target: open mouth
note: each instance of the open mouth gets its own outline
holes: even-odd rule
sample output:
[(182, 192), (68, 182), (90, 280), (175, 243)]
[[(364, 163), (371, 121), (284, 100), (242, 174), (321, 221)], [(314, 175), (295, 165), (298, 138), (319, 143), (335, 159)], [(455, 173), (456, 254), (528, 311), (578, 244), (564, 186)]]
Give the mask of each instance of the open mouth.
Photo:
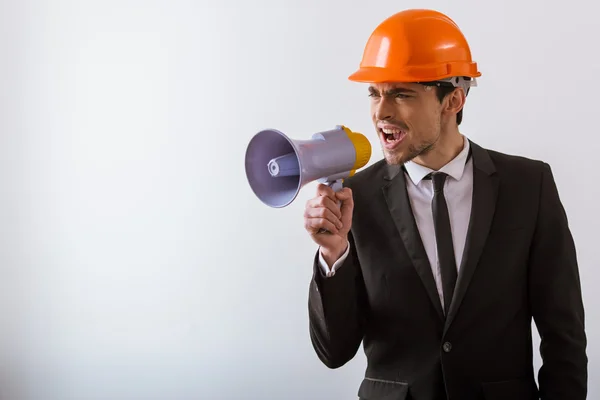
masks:
[(406, 135), (406, 131), (396, 127), (385, 126), (378, 129), (383, 138), (385, 143), (386, 147), (393, 147), (402, 141)]

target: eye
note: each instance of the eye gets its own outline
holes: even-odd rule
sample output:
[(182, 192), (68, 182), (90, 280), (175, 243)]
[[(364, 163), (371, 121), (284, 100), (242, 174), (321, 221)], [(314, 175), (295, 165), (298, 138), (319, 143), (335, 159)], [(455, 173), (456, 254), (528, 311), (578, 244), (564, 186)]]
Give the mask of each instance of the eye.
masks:
[(405, 94), (399, 93), (395, 96), (395, 98), (406, 99), (412, 97), (410, 96)]

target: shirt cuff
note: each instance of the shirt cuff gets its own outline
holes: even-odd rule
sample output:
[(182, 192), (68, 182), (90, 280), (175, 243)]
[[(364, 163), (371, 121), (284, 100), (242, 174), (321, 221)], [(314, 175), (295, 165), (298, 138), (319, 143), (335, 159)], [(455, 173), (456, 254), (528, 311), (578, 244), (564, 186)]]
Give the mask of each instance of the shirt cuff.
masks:
[(336, 261), (330, 269), (323, 256), (319, 247), (319, 263), (324, 273), (328, 277), (334, 276), (336, 271), (348, 256), (350, 249), (350, 243), (348, 242), (346, 250), (342, 256)]

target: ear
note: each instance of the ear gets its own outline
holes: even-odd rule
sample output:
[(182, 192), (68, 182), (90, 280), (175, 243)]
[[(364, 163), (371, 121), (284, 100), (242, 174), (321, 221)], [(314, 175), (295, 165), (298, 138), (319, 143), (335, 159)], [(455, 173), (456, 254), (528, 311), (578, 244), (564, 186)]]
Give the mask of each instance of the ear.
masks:
[(445, 105), (443, 109), (443, 113), (450, 115), (456, 115), (463, 108), (466, 101), (466, 94), (462, 88), (456, 88), (455, 90), (446, 96), (445, 101)]

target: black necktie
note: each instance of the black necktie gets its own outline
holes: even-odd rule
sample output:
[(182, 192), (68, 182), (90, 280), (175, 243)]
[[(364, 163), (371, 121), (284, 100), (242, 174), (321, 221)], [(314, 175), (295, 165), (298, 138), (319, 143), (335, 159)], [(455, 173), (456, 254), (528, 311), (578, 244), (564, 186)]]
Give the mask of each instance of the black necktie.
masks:
[(433, 182), (434, 194), (432, 203), (432, 207), (437, 248), (442, 280), (445, 313), (447, 316), (453, 294), (457, 277), (457, 270), (450, 223), (449, 214), (443, 191), (445, 181), (448, 175), (444, 173), (436, 172), (431, 174), (431, 178)]

